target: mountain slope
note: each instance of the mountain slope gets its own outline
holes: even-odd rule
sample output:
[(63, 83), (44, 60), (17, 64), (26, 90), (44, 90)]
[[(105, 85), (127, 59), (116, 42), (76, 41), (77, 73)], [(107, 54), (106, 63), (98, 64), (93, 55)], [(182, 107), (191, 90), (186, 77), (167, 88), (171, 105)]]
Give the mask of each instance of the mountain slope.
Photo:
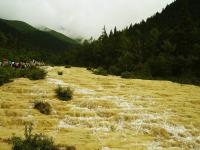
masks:
[(55, 31), (54, 30), (51, 30), (47, 32), (52, 35), (65, 42), (67, 42), (73, 45), (77, 45), (79, 43), (75, 40), (70, 39), (72, 38), (67, 37), (63, 34)]
[(36, 29), (30, 25), (26, 23), (21, 21), (11, 20), (6, 20), (0, 19), (0, 21), (5, 23), (11, 27), (21, 32), (24, 32), (25, 33), (37, 31), (37, 29)]
[(66, 55), (69, 55), (71, 50), (76, 48), (80, 46), (79, 43), (72, 39), (62, 34), (52, 30), (44, 31), (39, 30), (24, 22), (18, 21), (13, 21), (0, 19), (0, 60), (3, 58), (8, 58), (12, 60), (19, 60), (24, 61), (31, 59), (35, 59), (43, 61), (48, 63), (59, 64), (64, 64), (67, 60)]
[(49, 51), (60, 50), (66, 50), (77, 45), (78, 45), (78, 43), (70, 38), (58, 33), (57, 32), (52, 30), (49, 32), (41, 31), (33, 27), (26, 23), (19, 21), (12, 21), (0, 19), (0, 27), (1, 37), (4, 37), (5, 42), (3, 44), (3, 42), (0, 44), (4, 46), (2, 47), (19, 48), (29, 49), (36, 50), (45, 50)]

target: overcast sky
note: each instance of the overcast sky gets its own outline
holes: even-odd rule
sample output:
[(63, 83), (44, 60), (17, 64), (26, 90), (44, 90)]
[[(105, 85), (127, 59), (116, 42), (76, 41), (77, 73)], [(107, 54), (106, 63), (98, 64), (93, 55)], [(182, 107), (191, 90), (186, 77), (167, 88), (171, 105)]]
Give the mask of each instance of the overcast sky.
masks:
[(132, 23), (136, 23), (154, 14), (158, 11), (160, 11), (168, 4), (175, 0), (0, 0), (0, 17), (5, 19), (18, 20), (24, 21), (32, 25), (37, 26), (45, 26), (58, 31), (62, 32), (67, 35), (74, 37), (82, 36), (83, 37), (88, 38), (92, 36), (96, 38), (100, 35), (104, 24), (108, 30), (113, 29), (116, 25), (118, 29), (122, 29)]

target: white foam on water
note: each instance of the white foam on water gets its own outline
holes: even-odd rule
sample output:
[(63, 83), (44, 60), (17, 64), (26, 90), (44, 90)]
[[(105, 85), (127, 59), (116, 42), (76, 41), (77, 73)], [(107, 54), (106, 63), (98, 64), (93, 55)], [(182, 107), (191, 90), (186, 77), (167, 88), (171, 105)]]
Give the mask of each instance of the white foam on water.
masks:
[(117, 124), (116, 125), (116, 131), (123, 131), (125, 129), (124, 122), (123, 120), (119, 120)]
[(102, 150), (113, 150), (111, 148), (107, 147), (102, 147)]
[(32, 115), (28, 115), (27, 118), (33, 118), (33, 116)]
[(49, 71), (54, 69), (52, 68), (54, 67), (48, 66), (44, 68), (46, 69), (45, 70)]
[(147, 150), (163, 150), (163, 147), (159, 145), (161, 144), (158, 142), (154, 142), (156, 141), (153, 142), (148, 144), (147, 146)]
[(101, 121), (102, 120), (103, 122), (104, 118), (98, 117), (94, 116), (96, 117), (70, 117), (71, 119), (75, 119), (79, 121), (98, 121), (96, 120)]
[(35, 121), (34, 116), (30, 115), (26, 115), (28, 116), (20, 117), (22, 120), (34, 122)]
[(97, 90), (101, 91), (105, 89), (101, 86), (98, 86)]
[(54, 79), (52, 78), (48, 78), (48, 83), (58, 85), (64, 85), (65, 84), (63, 80)]
[(158, 114), (151, 114), (143, 113), (139, 113), (138, 116), (139, 118), (135, 120), (130, 123), (131, 128), (135, 129), (138, 132), (135, 134), (142, 133), (148, 133), (148, 135), (151, 131), (151, 127), (155, 127), (158, 126), (159, 128), (160, 124), (158, 123), (154, 123), (157, 122), (162, 122), (162, 120), (164, 117), (162, 115)]
[[(76, 116), (76, 114), (73, 116), (67, 116), (63, 119), (58, 122), (58, 128), (86, 128), (91, 130), (98, 137), (99, 132), (107, 133), (113, 131), (112, 128), (113, 126), (114, 131), (123, 132), (125, 136), (127, 131), (132, 130), (132, 129), (136, 130), (136, 135), (140, 133), (151, 134), (153, 127), (163, 128), (166, 132), (170, 133), (170, 139), (179, 141), (182, 143), (188, 143), (192, 145), (198, 146), (198, 141), (200, 141), (200, 136), (196, 137), (192, 136), (188, 130), (184, 126), (174, 125), (167, 122), (168, 117), (171, 114), (167, 113), (159, 114), (151, 113), (147, 110), (141, 105), (135, 106), (132, 102), (137, 101), (141, 101), (150, 104), (155, 104), (155, 98), (152, 96), (147, 96), (147, 97), (136, 95), (131, 95), (128, 100), (123, 96), (113, 96), (109, 95), (103, 96), (99, 96), (96, 91), (91, 89), (83, 88), (77, 85), (69, 85), (75, 89), (75, 93), (79, 94), (83, 94), (87, 96), (87, 100), (91, 100), (96, 101), (104, 100), (110, 101), (116, 105), (116, 109), (119, 111), (120, 119), (116, 121), (111, 118), (106, 118), (98, 116), (96, 113), (104, 108), (100, 106), (96, 109), (89, 109), (89, 105), (84, 105), (84, 107), (77, 106), (72, 104), (71, 111), (77, 112), (92, 112), (95, 116), (91, 117), (91, 116)], [(162, 150), (163, 148), (161, 145), (162, 141), (158, 135), (157, 140), (146, 145), (148, 150)], [(56, 79), (49, 78), (48, 81), (49, 83), (59, 85), (68, 85), (64, 81)], [(137, 116), (137, 120), (132, 120), (126, 121), (123, 116), (132, 114)], [(110, 150), (113, 149), (105, 146), (101, 150)], [(104, 90), (101, 86), (98, 90)]]
[(130, 110), (133, 109), (132, 103), (131, 105), (129, 102), (124, 102), (126, 101), (119, 103), (118, 103), (121, 108), (124, 109)]
[(75, 89), (75, 91), (74, 92), (78, 94), (83, 94), (88, 95), (86, 94), (91, 95), (97, 93), (93, 90), (85, 88), (82, 88), (76, 85), (72, 84), (66, 83), (62, 80), (50, 78), (47, 79), (48, 83), (57, 85), (61, 85), (68, 86)]
[(102, 96), (99, 98), (107, 100), (115, 100), (120, 98), (117, 96)]
[(89, 117), (74, 117), (67, 115), (66, 115), (64, 119), (60, 120), (58, 124), (58, 128), (80, 128), (80, 127), (84, 128), (88, 128), (92, 130), (101, 130), (101, 129), (105, 131), (109, 130), (108, 129), (105, 124), (101, 125), (100, 123), (104, 121), (104, 118), (98, 117), (99, 116)]
[(139, 114), (139, 116), (145, 120), (150, 120), (151, 121), (152, 120), (156, 120), (164, 118), (162, 116), (162, 115), (155, 113), (156, 114), (152, 114), (142, 113), (144, 114)]
[(57, 111), (53, 109), (52, 112), (53, 115), (57, 115)]
[(95, 113), (95, 110), (93, 109), (91, 109), (87, 107), (82, 107), (75, 105), (71, 104), (73, 105), (69, 105), (72, 107), (70, 109), (73, 111), (77, 110), (77, 111), (82, 112), (89, 113), (87, 112), (91, 113)]
[(64, 120), (60, 120), (58, 126), (59, 130), (61, 128), (67, 129), (65, 128), (75, 128), (75, 126), (67, 124)]
[(188, 145), (193, 145), (195, 147), (200, 147), (200, 144), (198, 144), (198, 136), (196, 137), (192, 135), (191, 134), (184, 126), (177, 125), (173, 125), (168, 123), (165, 123), (160, 126), (165, 129), (165, 130), (173, 136), (171, 136), (172, 140), (173, 138), (179, 141), (180, 142), (184, 143)]
[[(135, 120), (131, 122), (131, 127), (137, 131), (137, 133), (151, 133), (151, 127), (158, 128), (163, 128), (166, 132), (170, 133), (170, 138), (171, 140), (175, 140), (181, 142), (182, 144), (186, 144), (190, 146), (191, 149), (200, 147), (200, 144), (198, 144), (198, 137), (192, 136), (188, 130), (184, 126), (180, 125), (175, 125), (168, 123), (166, 119), (168, 117), (165, 115), (169, 114), (168, 115), (171, 113), (164, 113), (163, 115), (155, 114), (140, 114), (140, 118)], [(150, 150), (158, 150), (162, 149), (162, 146), (160, 146), (159, 142), (155, 141), (146, 147)], [(163, 120), (161, 119), (165, 117), (166, 117), (165, 120)], [(157, 140), (161, 140), (159, 136)], [(155, 121), (156, 119), (156, 123)]]
[(92, 131), (99, 132), (99, 131), (104, 132), (109, 132), (110, 130), (110, 128), (106, 127), (94, 127), (96, 128), (91, 128)]
[(135, 100), (139, 100), (143, 97), (142, 96), (134, 95), (131, 97)]
[(126, 100), (120, 97), (117, 97), (114, 102), (121, 110), (133, 110), (135, 108), (133, 104)]
[(88, 89), (84, 88), (86, 89), (82, 88), (79, 88), (75, 89), (75, 92), (79, 94), (91, 94), (89, 95), (94, 94), (97, 93), (93, 90)]
[(164, 124), (160, 126), (165, 129), (168, 133), (170, 133), (176, 137), (180, 135), (178, 134), (182, 134), (186, 133), (187, 129), (183, 126), (172, 125), (167, 123)]
[(107, 95), (109, 96), (104, 96), (96, 97), (95, 99), (99, 100), (97, 99), (104, 100), (109, 100), (113, 102), (120, 108), (122, 109), (120, 110), (132, 110), (134, 108), (133, 104), (124, 99), (123, 97), (119, 96), (111, 96)]
[(34, 108), (34, 105), (28, 105), (30, 106), (27, 108), (32, 109)]
[(138, 134), (140, 132), (144, 133), (144, 132), (148, 133), (150, 131), (143, 127), (147, 124), (148, 125), (145, 121), (144, 119), (138, 119), (132, 122), (131, 123), (131, 127), (136, 130), (136, 134)]

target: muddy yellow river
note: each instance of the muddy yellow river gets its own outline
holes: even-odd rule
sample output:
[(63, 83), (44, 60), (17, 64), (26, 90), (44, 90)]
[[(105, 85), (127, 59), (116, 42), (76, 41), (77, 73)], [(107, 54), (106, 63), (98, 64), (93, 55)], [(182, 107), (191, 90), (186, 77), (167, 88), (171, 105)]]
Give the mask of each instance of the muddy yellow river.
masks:
[[(42, 133), (52, 137), (57, 144), (64, 144), (76, 146), (77, 150), (140, 150), (185, 149), (200, 149), (200, 87), (191, 85), (185, 85), (174, 83), (167, 81), (159, 81), (123, 79), (119, 77), (111, 76), (101, 76), (95, 75), (83, 68), (73, 68), (67, 69), (63, 67), (45, 67), (48, 72), (48, 76), (45, 80), (33, 81), (21, 78), (0, 87), (0, 150), (10, 150), (12, 146), (8, 144), (6, 139), (10, 138), (14, 134), (18, 136), (23, 136), (25, 123), (31, 121), (34, 125), (34, 133)], [(55, 95), (55, 89), (58, 85), (69, 86), (74, 89), (74, 95), (71, 101), (65, 102), (58, 100)], [(37, 100), (46, 101), (50, 103), (53, 109), (52, 115), (44, 115), (33, 108), (33, 102)], [(63, 75), (59, 76), (56, 72), (63, 71)]]

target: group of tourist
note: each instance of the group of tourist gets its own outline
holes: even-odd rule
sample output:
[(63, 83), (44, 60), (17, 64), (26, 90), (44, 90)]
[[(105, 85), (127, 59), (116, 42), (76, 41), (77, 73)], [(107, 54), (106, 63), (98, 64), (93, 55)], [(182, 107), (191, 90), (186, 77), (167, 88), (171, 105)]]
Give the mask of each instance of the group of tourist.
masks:
[(23, 69), (33, 67), (40, 66), (44, 66), (45, 65), (44, 62), (40, 62), (35, 60), (31, 60), (30, 62), (16, 62), (11, 60), (5, 59), (1, 60), (3, 61), (0, 60), (0, 67), (5, 66), (9, 66), (15, 68), (19, 68)]

